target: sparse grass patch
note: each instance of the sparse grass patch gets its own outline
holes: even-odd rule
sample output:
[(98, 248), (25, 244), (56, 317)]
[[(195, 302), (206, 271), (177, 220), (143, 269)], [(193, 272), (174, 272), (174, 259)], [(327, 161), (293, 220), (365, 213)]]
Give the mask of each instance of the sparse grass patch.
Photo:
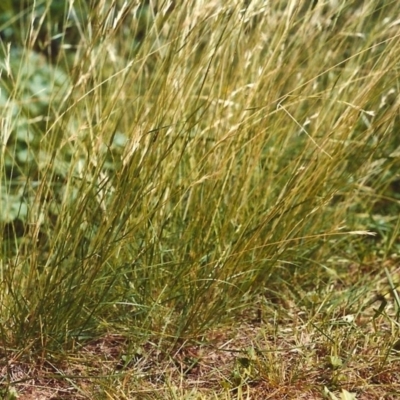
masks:
[[(0, 323), (5, 397), (13, 389), (24, 398), (94, 398), (98, 399), (307, 398), (350, 396), (361, 398), (395, 397), (398, 392), (398, 320), (399, 308), (397, 263), (399, 222), (398, 167), (399, 160), (398, 73), (400, 52), (396, 2), (258, 2), (220, 1), (182, 3), (104, 1), (91, 6), (84, 0), (66, 4), (55, 0), (22, 7), (18, 15), (9, 3), (6, 12), (16, 17), (2, 23), (0, 102), (1, 112), (1, 260)], [(19, 23), (25, 29), (14, 34)]]

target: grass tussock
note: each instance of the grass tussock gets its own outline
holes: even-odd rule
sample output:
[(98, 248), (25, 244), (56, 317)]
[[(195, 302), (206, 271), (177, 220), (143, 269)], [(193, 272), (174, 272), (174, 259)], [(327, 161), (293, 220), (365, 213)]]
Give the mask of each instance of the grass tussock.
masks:
[[(246, 398), (284, 398), (306, 396), (348, 396), (345, 391), (355, 391), (363, 399), (369, 393), (392, 395), (399, 369), (392, 355), (398, 332), (397, 270), (395, 266), (399, 228), (399, 138), (399, 27), (397, 2), (321, 1), (249, 1), (133, 2), (101, 1), (92, 6), (82, 0), (56, 8), (61, 2), (43, 2), (24, 8), (0, 28), (5, 33), (1, 44), (1, 248), (0, 333), (7, 390), (35, 377), (29, 376), (33, 363), (45, 375), (57, 376), (61, 391), (73, 388), (76, 398)], [(7, 31), (13, 23), (21, 27), (13, 41), (7, 41)], [(208, 373), (189, 385), (188, 374), (202, 370)], [(202, 348), (213, 360), (207, 366)], [(98, 373), (100, 385), (88, 378)], [(225, 350), (231, 338), (235, 350)]]

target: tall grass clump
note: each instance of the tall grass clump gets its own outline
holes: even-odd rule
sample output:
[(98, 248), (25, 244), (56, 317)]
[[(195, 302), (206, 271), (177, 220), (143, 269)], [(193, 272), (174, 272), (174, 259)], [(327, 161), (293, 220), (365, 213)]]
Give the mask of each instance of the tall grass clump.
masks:
[(155, 334), (176, 338), (197, 335), (214, 324), (233, 317), (259, 294), (275, 290), (280, 281), (303, 270), (311, 278), (335, 247), (356, 240), (354, 233), (367, 231), (368, 225), (354, 216), (369, 211), (398, 179), (398, 89), (400, 44), (397, 16), (400, 9), (398, 2), (320, 1), (257, 1), (123, 2), (107, 0), (90, 3), (82, 0), (68, 3), (41, 1), (20, 9), (13, 23), (25, 27), (13, 41), (3, 38), (1, 72), (1, 339), (4, 346), (48, 351), (108, 330), (118, 330), (138, 339)]

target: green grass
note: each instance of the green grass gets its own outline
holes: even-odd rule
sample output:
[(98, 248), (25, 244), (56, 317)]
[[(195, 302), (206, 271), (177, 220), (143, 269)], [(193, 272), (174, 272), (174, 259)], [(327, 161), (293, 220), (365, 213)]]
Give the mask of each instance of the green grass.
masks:
[(1, 223), (0, 337), (4, 397), (51, 398), (57, 388), (59, 398), (115, 399), (352, 398), (395, 398), (400, 390), (398, 348), (400, 298), (397, 293), (399, 240), (399, 39), (397, 2), (321, 1), (240, 2), (235, 0), (179, 3), (156, 2), (140, 7), (131, 2), (106, 1), (90, 6), (83, 0), (73, 4), (44, 1), (21, 10), (3, 9), (15, 17), (0, 21), (1, 41)]

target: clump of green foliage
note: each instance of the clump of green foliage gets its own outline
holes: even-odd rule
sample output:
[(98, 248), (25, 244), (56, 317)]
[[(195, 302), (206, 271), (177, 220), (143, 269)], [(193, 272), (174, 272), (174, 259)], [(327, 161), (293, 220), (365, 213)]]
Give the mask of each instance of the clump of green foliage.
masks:
[[(39, 2), (22, 7), (19, 14), (8, 5), (12, 21), (2, 21), (0, 102), (1, 122), (0, 194), (1, 276), (1, 345), (49, 352), (109, 330), (123, 332), (138, 341), (155, 334), (173, 338), (195, 336), (218, 323), (229, 320), (261, 294), (274, 292), (282, 281), (301, 278), (310, 286), (326, 260), (366, 240), (355, 234), (377, 229), (377, 213), (385, 223), (384, 242), (388, 253), (397, 246), (399, 161), (398, 117), (399, 53), (397, 3), (347, 1), (329, 2), (225, 1), (139, 4), (135, 2), (101, 1), (90, 7), (87, 2)], [(12, 24), (26, 22), (19, 44)]]

